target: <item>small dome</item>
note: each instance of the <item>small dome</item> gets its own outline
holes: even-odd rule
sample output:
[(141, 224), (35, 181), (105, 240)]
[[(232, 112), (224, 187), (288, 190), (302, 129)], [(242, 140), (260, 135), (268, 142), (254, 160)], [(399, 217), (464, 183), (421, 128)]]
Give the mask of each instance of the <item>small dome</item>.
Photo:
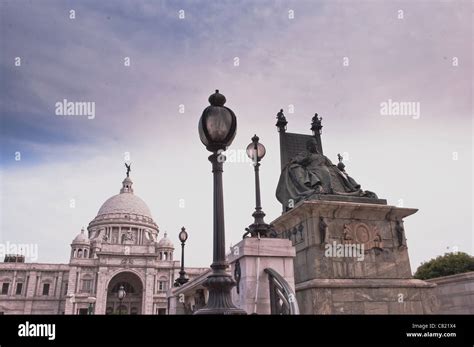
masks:
[(75, 244), (89, 244), (90, 242), (88, 237), (85, 233), (85, 232), (84, 228), (82, 228), (80, 233), (75, 237), (72, 243)]
[(158, 242), (157, 247), (160, 248), (170, 248), (174, 249), (174, 246), (171, 240), (167, 237), (167, 233), (165, 233), (163, 238)]

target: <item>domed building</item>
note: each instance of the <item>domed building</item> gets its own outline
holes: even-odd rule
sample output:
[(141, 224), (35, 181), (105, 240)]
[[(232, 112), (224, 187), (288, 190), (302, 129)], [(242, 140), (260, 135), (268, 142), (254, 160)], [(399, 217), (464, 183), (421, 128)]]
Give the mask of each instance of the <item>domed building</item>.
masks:
[[(94, 219), (88, 225), (88, 235), (84, 235), (84, 230), (75, 238), (71, 246), (70, 272), (67, 295), (71, 299), (66, 301), (65, 314), (85, 313), (89, 308), (91, 301), (95, 301), (95, 314), (167, 314), (167, 292), (174, 282), (180, 267), (179, 261), (173, 260), (174, 245), (165, 232), (163, 239), (158, 241), (160, 232), (148, 206), (141, 198), (135, 195), (131, 178), (127, 175), (123, 181), (119, 194), (112, 196), (103, 203)], [(188, 269), (191, 276), (198, 275), (207, 269)], [(125, 298), (118, 294), (125, 292)]]
[[(74, 237), (71, 244), (70, 259), (68, 264), (29, 264), (22, 261), (2, 264), (4, 276), (2, 288), (11, 299), (0, 304), (0, 312), (22, 314), (168, 314), (167, 294), (179, 275), (180, 262), (174, 260), (174, 245), (166, 233), (160, 238), (160, 231), (147, 204), (134, 193), (133, 182), (127, 173), (119, 193), (111, 197), (104, 202), (86, 229), (84, 228)], [(208, 270), (208, 268), (186, 268), (187, 276), (192, 279)]]

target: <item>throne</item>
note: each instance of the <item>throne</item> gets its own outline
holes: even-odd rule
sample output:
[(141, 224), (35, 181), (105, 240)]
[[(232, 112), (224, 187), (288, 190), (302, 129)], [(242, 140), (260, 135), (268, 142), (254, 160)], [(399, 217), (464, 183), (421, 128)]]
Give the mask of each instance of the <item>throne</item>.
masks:
[[(276, 125), (278, 129), (280, 140), (280, 155), (281, 171), (283, 171), (286, 165), (299, 154), (306, 151), (308, 141), (315, 141), (317, 150), (320, 154), (324, 155), (321, 138), (322, 130), (322, 117), (319, 117), (317, 113), (313, 116), (311, 124), (312, 135), (304, 134), (290, 133), (286, 131), (288, 123), (283, 113), (282, 109), (277, 115), (277, 121)], [(366, 203), (387, 205), (386, 199), (379, 199), (373, 192), (368, 192), (367, 196), (362, 196), (334, 194), (315, 194), (310, 197), (310, 200), (342, 201), (347, 202)], [(342, 162), (343, 157), (339, 156), (339, 162), (337, 166), (339, 170), (347, 174), (344, 169), (345, 166)], [(293, 208), (295, 206), (286, 206), (282, 204), (283, 213)]]
[(286, 132), (288, 122), (285, 117), (282, 109), (277, 115), (277, 121), (276, 125), (278, 129), (280, 137), (280, 149), (281, 171), (289, 161), (298, 154), (306, 150), (306, 144), (308, 140), (315, 139), (317, 144), (318, 150), (322, 155), (323, 153), (321, 139), (322, 123), (321, 125), (322, 117), (318, 117), (317, 112), (313, 117), (311, 125), (311, 130), (313, 131), (313, 135), (299, 134)]

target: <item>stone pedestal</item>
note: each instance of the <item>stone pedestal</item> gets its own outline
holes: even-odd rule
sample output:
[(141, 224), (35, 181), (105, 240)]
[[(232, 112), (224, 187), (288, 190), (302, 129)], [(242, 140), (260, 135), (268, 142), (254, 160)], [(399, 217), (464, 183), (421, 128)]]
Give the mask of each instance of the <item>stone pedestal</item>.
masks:
[(288, 283), (294, 291), (294, 264), (295, 250), (290, 241), (286, 239), (266, 238), (246, 238), (233, 247), (228, 259), (231, 266), (231, 274), (235, 277), (236, 262), (240, 268), (240, 280), (238, 284), (238, 292), (236, 287), (232, 289), (233, 302), (238, 307), (245, 310), (249, 314), (255, 313), (260, 314), (271, 314), (269, 283), (268, 275), (263, 271), (267, 268), (271, 268), (277, 271)]
[(416, 213), (417, 209), (403, 208), (381, 204), (359, 203), (348, 198), (348, 201), (304, 201), (272, 222), (279, 236), (292, 242), (296, 250), (295, 270), (296, 295), (302, 314), (321, 314), (350, 313), (358, 314), (371, 313), (420, 314), (436, 312), (436, 302), (432, 284), (412, 278), (403, 223), (403, 218)]

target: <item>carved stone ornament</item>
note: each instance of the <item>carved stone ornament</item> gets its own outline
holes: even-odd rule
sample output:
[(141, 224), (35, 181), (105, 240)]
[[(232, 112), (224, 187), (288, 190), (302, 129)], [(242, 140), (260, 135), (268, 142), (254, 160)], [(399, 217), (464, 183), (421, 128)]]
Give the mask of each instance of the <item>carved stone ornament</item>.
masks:
[(360, 244), (364, 245), (364, 250), (367, 251), (371, 249), (377, 249), (382, 250), (384, 246), (383, 245), (382, 237), (376, 227), (366, 224), (362, 222), (350, 222), (352, 223), (345, 224), (342, 239), (342, 243), (347, 244)]
[(133, 259), (129, 258), (123, 258), (121, 261), (121, 265), (133, 265)]

